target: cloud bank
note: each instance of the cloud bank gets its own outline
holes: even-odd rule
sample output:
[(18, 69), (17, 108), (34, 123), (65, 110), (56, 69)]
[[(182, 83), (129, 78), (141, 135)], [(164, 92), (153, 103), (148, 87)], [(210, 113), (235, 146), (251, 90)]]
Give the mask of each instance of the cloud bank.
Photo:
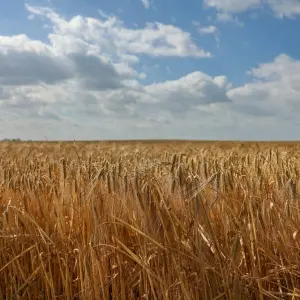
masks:
[[(300, 62), (283, 53), (272, 60), (255, 67), (247, 73), (252, 77), (249, 82), (241, 86), (232, 86), (229, 78), (222, 74), (213, 76), (197, 71), (169, 81), (143, 83), (147, 75), (138, 68), (142, 56), (157, 58), (176, 58), (211, 59), (212, 54), (195, 43), (191, 34), (176, 26), (160, 23), (148, 23), (142, 28), (129, 28), (115, 16), (106, 16), (96, 19), (77, 15), (68, 20), (50, 8), (25, 5), (32, 21), (49, 25), (47, 41), (34, 40), (23, 34), (0, 37), (0, 137), (17, 137), (32, 139), (71, 139), (74, 135), (76, 139), (156, 138), (217, 139), (286, 139), (297, 138), (298, 119), (296, 114), (300, 97)], [(207, 0), (207, 5), (228, 13), (236, 13), (257, 5), (261, 1), (219, 1)], [(280, 7), (280, 1), (269, 1), (269, 4), (280, 11), (288, 15), (288, 6)], [(214, 34), (218, 29), (210, 27), (201, 27), (203, 34)]]

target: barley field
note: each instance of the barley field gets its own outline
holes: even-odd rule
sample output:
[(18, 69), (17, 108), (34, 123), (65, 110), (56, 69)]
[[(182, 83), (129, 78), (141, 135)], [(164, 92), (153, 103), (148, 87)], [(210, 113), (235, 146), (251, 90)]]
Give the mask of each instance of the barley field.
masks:
[(300, 143), (265, 143), (156, 141), (139, 142), (0, 142), (0, 299), (220, 299), (233, 300), (262, 299), (300, 299)]

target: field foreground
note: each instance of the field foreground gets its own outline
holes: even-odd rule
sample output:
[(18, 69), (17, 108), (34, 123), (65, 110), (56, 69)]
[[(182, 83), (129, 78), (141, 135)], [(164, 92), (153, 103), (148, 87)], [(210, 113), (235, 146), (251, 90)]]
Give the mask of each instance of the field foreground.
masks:
[(130, 142), (22, 143), (2, 142), (0, 149), (0, 299), (197, 299), (300, 299), (300, 144), (286, 143), (254, 143)]

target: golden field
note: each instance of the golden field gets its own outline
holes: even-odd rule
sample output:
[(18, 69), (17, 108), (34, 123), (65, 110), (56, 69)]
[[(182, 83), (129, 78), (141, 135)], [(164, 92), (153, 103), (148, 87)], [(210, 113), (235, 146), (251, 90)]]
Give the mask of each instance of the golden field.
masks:
[(0, 142), (0, 299), (204, 299), (300, 299), (300, 143), (256, 143), (155, 141), (141, 142)]

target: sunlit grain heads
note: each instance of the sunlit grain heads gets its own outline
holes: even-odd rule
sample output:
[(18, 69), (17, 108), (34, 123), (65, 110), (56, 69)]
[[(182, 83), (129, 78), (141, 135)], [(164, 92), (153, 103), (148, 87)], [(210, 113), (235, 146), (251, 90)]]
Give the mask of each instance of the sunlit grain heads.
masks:
[(171, 173), (174, 174), (174, 173), (177, 168), (177, 163), (178, 157), (176, 153), (174, 153), (172, 157), (172, 164)]
[(204, 180), (207, 180), (208, 176), (207, 171), (207, 163), (205, 157), (203, 157), (201, 165), (201, 175)]
[[(59, 143), (25, 144), (21, 147), (0, 145), (0, 248), (6, 250), (0, 252), (0, 271), (0, 299), (53, 299), (63, 295), (69, 299), (134, 299), (146, 297), (155, 299), (258, 299), (262, 294), (265, 298), (296, 299), (299, 295), (297, 290), (300, 280), (298, 267), (299, 229), (300, 225), (298, 195), (300, 180), (300, 147), (264, 144), (232, 143), (211, 145), (207, 143), (159, 143), (154, 146), (146, 143), (85, 143), (74, 144)], [(104, 291), (99, 297), (99, 290)]]

